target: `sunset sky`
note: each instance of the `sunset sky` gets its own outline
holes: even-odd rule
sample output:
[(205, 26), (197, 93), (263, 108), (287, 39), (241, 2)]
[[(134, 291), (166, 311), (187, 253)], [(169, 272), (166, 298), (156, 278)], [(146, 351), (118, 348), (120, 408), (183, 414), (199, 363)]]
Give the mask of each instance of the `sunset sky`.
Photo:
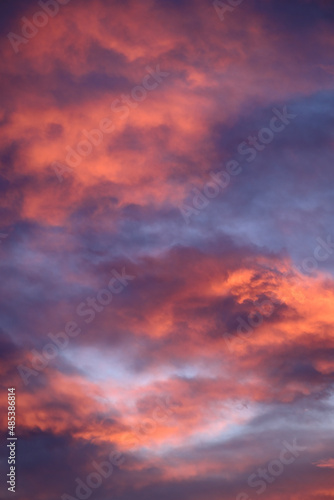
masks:
[[(330, 0), (96, 0), (13, 0), (0, 6), (1, 88), (0, 98), (1, 210), (0, 238), (1, 292), (1, 498), (26, 500), (334, 500), (334, 56), (334, 2)], [(15, 495), (7, 490), (7, 387), (17, 388), (17, 486)]]

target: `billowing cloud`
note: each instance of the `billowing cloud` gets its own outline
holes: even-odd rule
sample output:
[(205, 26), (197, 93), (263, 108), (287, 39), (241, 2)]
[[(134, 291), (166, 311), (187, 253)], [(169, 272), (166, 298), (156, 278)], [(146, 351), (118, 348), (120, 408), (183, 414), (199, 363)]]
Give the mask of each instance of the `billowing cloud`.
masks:
[[(333, 330), (334, 264), (332, 184), (333, 180), (333, 4), (324, 0), (300, 0), (284, 5), (277, 0), (214, 3), (226, 11), (221, 21), (212, 2), (148, 0), (144, 2), (110, 0), (17, 2), (1, 6), (1, 64), (2, 80), (0, 128), (2, 224), (0, 228), (1, 304), (0, 357), (2, 394), (14, 385), (17, 395), (17, 494), (20, 500), (48, 500), (82, 498), (137, 500), (152, 498), (250, 500), (260, 494), (269, 499), (326, 500), (334, 497), (332, 482), (334, 342)], [(2, 414), (7, 412), (3, 397)]]

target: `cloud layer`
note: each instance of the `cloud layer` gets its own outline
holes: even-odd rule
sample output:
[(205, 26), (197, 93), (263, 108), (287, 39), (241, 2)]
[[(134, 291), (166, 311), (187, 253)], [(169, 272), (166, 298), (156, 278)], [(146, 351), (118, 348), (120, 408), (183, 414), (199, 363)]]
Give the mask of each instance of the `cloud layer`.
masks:
[[(148, 0), (144, 2), (93, 0), (89, 2), (70, 1), (60, 5), (57, 13), (27, 39), (27, 25), (41, 9), (38, 3), (17, 1), (1, 7), (1, 170), (0, 185), (2, 205), (1, 242), (1, 322), (0, 345), (2, 394), (15, 385), (17, 393), (18, 449), (18, 499), (54, 500), (91, 490), (97, 499), (252, 499), (258, 497), (256, 480), (265, 484), (263, 496), (270, 500), (328, 500), (332, 498), (334, 345), (332, 304), (334, 299), (333, 196), (333, 32), (334, 8), (330, 0), (242, 2), (220, 20), (212, 2)], [(95, 488), (86, 481), (99, 463), (109, 461), (114, 471)], [(277, 474), (277, 461), (286, 443), (297, 442), (302, 451), (283, 455), (294, 459)], [(213, 197), (205, 188), (217, 172), (221, 181)], [(239, 173), (233, 176), (227, 164), (233, 160)], [(8, 33), (26, 38), (18, 45)], [(269, 470), (269, 479), (259, 476), (261, 468)], [(285, 111), (295, 117), (284, 123)], [(5, 487), (2, 498), (11, 498)]]

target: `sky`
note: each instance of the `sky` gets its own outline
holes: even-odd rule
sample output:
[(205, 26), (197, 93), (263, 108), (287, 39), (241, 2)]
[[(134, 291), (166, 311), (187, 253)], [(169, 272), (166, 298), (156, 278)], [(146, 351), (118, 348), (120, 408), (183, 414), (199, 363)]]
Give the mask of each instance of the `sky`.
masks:
[[(1, 428), (1, 498), (24, 500), (257, 500), (334, 500), (334, 336), (333, 329), (334, 267), (333, 197), (334, 193), (334, 3), (330, 0), (142, 0), (13, 0), (0, 6), (1, 128), (0, 318)], [(7, 390), (13, 386), (16, 396), (16, 432), (15, 494), (8, 489)]]

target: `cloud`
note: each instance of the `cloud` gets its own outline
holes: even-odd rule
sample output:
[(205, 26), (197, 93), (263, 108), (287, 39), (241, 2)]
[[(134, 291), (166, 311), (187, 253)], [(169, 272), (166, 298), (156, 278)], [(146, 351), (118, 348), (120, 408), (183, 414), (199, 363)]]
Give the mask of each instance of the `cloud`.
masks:
[[(211, 2), (150, 0), (146, 2), (93, 0), (89, 4), (70, 2), (15, 55), (6, 35), (8, 31), (20, 32), (22, 16), (32, 18), (39, 4), (18, 2), (1, 6), (1, 70), (3, 77), (0, 152), (3, 167), (0, 184), (3, 211), (1, 233), (9, 234), (0, 247), (1, 334), (0, 339), (2, 390), (14, 384), (18, 394), (20, 480), (22, 500), (54, 500), (66, 492), (74, 496), (76, 477), (84, 479), (92, 472), (92, 461), (104, 461), (111, 451), (123, 452), (127, 461), (95, 493), (97, 498), (143, 499), (152, 498), (231, 499), (244, 492), (251, 498), (255, 491), (247, 484), (249, 476), (279, 456), (283, 441), (296, 439), (308, 449), (265, 491), (268, 499), (286, 498), (311, 500), (331, 498), (333, 404), (333, 256), (317, 261), (314, 272), (300, 274), (303, 262), (313, 257), (320, 238), (332, 237), (333, 98), (331, 68), (333, 4), (325, 0), (299, 1), (285, 5), (275, 0), (244, 2), (221, 22)], [(201, 189), (231, 158), (238, 161), (243, 171), (186, 225), (179, 204), (194, 202), (194, 189)], [(35, 350), (41, 352), (52, 335), (62, 332), (69, 321), (76, 321), (81, 331), (26, 387), (16, 367), (32, 366)], [(113, 269), (124, 269), (136, 278), (107, 306), (102, 306), (91, 323), (77, 313), (78, 306), (107, 286)], [(87, 132), (97, 128), (105, 117), (113, 122), (113, 130), (59, 182), (52, 166), (55, 161), (65, 164), (68, 148), (76, 149)], [(270, 123), (274, 110), (286, 108), (297, 117), (250, 161), (237, 149)], [(170, 73), (143, 101), (131, 99), (124, 109), (111, 109), (116, 100), (120, 106), (149, 73), (147, 67)], [(166, 400), (173, 402), (172, 411), (166, 416)]]

